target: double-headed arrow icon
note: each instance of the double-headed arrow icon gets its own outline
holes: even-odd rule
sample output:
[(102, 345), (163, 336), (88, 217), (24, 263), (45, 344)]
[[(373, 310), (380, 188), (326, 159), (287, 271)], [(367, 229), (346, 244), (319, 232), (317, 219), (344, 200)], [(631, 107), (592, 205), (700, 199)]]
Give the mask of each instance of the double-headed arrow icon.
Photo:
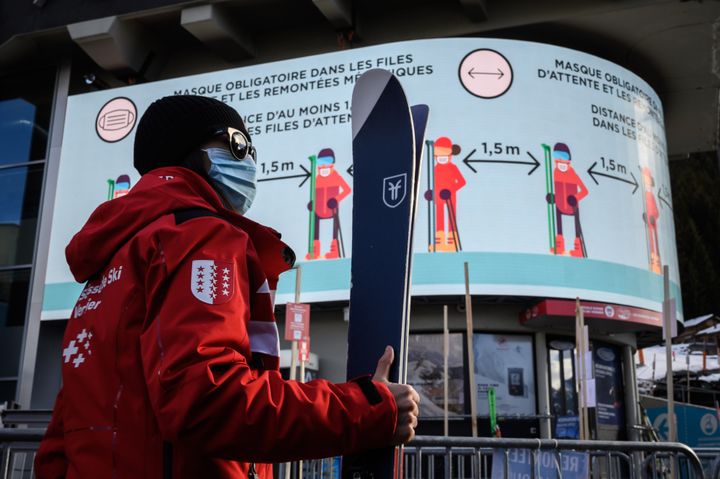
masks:
[(532, 162), (528, 161), (499, 160), (481, 159), (471, 159), (471, 156), (477, 151), (474, 149), (462, 160), (465, 165), (475, 173), (478, 171), (470, 163), (491, 163), (512, 164), (527, 165), (531, 165), (534, 167), (526, 174), (530, 175), (540, 166), (540, 162), (536, 159), (534, 157), (530, 152), (526, 152), (528, 156), (532, 159)]
[(633, 181), (627, 179), (610, 175), (605, 173), (594, 171), (594, 167), (598, 164), (596, 160), (591, 166), (587, 171), (587, 172), (591, 177), (596, 184), (599, 185), (599, 183), (595, 177), (596, 176), (601, 176), (609, 178), (629, 184), (634, 186), (632, 193), (633, 195), (638, 190), (639, 185), (631, 171), (630, 175)]
[(502, 77), (506, 74), (502, 71), (498, 67), (497, 72), (483, 72), (475, 71), (474, 67), (473, 67), (466, 73), (470, 76), (471, 76), (474, 80), (476, 76), (481, 75), (486, 75), (495, 76), (499, 77), (497, 79), (503, 78)]
[(296, 175), (292, 175), (279, 177), (263, 178), (257, 180), (258, 182), (282, 180), (296, 178), (303, 178), (302, 182), (297, 187), (302, 187), (305, 182), (309, 179), (311, 175), (310, 171), (306, 169), (303, 165), (299, 165), (304, 172), (304, 173)]

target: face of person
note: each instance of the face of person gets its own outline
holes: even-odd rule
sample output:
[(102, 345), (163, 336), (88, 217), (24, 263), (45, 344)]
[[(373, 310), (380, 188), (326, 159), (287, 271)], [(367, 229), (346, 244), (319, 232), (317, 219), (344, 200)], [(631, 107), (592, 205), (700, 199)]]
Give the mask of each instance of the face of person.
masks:
[(564, 172), (568, 171), (570, 162), (564, 160), (556, 159), (556, 165), (559, 171), (564, 173)]
[(651, 175), (647, 173), (643, 174), (643, 179), (644, 185), (646, 189), (651, 189), (653, 185), (653, 180)]
[(438, 164), (445, 164), (449, 162), (452, 154), (452, 148), (440, 147), (436, 146), (434, 150), (434, 155), (436, 160)]
[(319, 168), (319, 172), (320, 176), (327, 177), (329, 176), (332, 170), (332, 165), (324, 165)]

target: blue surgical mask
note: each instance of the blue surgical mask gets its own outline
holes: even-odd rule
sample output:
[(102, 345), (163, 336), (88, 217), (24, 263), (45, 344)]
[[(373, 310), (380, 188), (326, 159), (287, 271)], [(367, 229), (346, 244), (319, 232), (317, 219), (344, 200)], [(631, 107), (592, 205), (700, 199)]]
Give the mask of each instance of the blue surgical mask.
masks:
[(256, 165), (253, 159), (249, 156), (242, 160), (237, 160), (230, 151), (224, 148), (206, 148), (205, 151), (210, 162), (208, 175), (213, 182), (215, 187), (221, 191), (224, 197), (236, 213), (243, 215), (248, 211), (255, 197), (256, 191)]

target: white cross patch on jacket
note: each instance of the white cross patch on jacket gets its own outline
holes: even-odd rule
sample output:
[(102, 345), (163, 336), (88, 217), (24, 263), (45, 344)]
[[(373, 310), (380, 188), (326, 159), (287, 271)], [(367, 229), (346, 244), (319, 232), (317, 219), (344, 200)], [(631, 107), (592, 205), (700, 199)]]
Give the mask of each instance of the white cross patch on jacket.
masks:
[(73, 338), (64, 349), (62, 354), (64, 359), (63, 362), (66, 364), (71, 362), (75, 368), (77, 368), (86, 361), (88, 357), (92, 355), (91, 342), (93, 336), (92, 332), (84, 329)]
[(212, 260), (194, 260), (192, 263), (192, 270), (190, 284), (192, 294), (199, 300), (208, 304), (221, 304), (230, 300), (233, 295), (234, 267), (234, 263)]

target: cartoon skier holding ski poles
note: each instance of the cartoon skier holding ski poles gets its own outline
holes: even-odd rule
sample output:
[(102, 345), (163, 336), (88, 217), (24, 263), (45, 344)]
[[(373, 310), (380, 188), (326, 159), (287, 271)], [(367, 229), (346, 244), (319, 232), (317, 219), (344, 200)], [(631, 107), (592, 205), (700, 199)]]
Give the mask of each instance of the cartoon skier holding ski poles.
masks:
[(320, 225), (321, 220), (332, 219), (333, 228), (330, 248), (323, 257), (329, 259), (344, 257), (344, 251), (341, 227), (339, 217), (339, 205), (351, 192), (351, 188), (334, 168), (335, 156), (332, 149), (326, 148), (320, 151), (317, 156), (311, 156), (311, 170), (310, 201), (307, 206), (310, 212), (309, 225), (309, 231), (308, 252), (305, 257), (306, 261), (321, 258)]
[[(569, 255), (575, 257), (588, 257), (580, 221), (580, 202), (588, 195), (588, 189), (577, 174), (571, 164), (571, 154), (568, 146), (564, 143), (556, 143), (552, 149), (552, 154), (549, 145), (544, 145), (546, 165), (546, 177), (548, 189), (546, 200), (549, 206), (548, 211), (548, 217), (550, 233), (550, 253), (558, 255)], [(572, 251), (566, 252), (563, 233), (563, 216), (570, 216), (574, 217), (575, 239)], [(556, 167), (552, 171), (552, 182), (550, 178), (550, 171), (551, 165), (550, 156)], [(552, 218), (551, 211), (552, 204), (555, 208), (555, 218)]]
[(644, 196), (644, 207), (643, 220), (646, 226), (646, 231), (648, 243), (649, 263), (649, 269), (655, 273), (661, 274), (662, 268), (658, 238), (657, 223), (660, 215), (653, 191), (655, 184), (650, 168), (646, 167), (641, 167)]
[[(430, 168), (431, 161), (428, 161), (428, 188), (424, 196), (429, 203), (428, 207), (429, 213), (428, 247), (430, 252), (456, 252), (462, 250), (457, 219), (457, 192), (466, 185), (466, 181), (459, 169), (452, 161), (452, 156), (460, 153), (461, 149), (459, 145), (454, 145), (449, 137), (439, 137), (434, 142), (430, 141), (426, 142), (428, 147), (428, 155), (434, 159), (434, 167)], [(445, 226), (445, 211), (448, 215), (448, 230), (446, 235)], [(432, 212), (433, 201), (435, 208)]]

